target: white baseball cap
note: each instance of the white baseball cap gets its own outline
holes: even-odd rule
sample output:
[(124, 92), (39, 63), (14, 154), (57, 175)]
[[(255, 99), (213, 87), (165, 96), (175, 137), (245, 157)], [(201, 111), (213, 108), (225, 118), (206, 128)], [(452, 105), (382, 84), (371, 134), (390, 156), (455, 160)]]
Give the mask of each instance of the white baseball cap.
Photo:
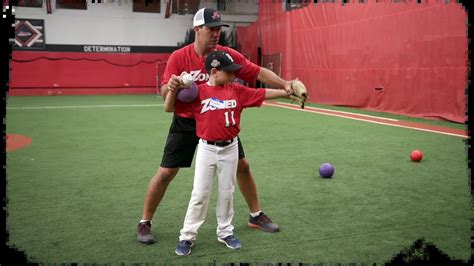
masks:
[(193, 19), (193, 27), (200, 26), (216, 27), (221, 26), (229, 27), (229, 25), (221, 21), (221, 17), (220, 15), (215, 9), (211, 8), (200, 8), (196, 13)]

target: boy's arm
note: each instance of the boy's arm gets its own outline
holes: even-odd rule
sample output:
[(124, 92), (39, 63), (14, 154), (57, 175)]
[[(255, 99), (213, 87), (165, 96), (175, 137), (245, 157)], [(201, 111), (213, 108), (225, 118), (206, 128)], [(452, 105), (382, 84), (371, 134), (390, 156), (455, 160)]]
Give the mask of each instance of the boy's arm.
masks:
[(287, 93), (288, 92), (284, 90), (274, 89), (265, 89), (265, 99), (283, 98), (290, 98)]
[(177, 90), (170, 90), (167, 92), (167, 96), (165, 99), (164, 104), (164, 108), (165, 112), (174, 112), (175, 110), (175, 105)]
[(180, 76), (175, 76), (177, 75), (172, 74), (170, 79), (169, 79), (168, 83), (164, 84), (161, 88), (161, 95), (164, 101), (165, 100), (166, 100), (168, 93), (172, 91), (176, 91), (180, 88), (179, 87), (181, 84)]

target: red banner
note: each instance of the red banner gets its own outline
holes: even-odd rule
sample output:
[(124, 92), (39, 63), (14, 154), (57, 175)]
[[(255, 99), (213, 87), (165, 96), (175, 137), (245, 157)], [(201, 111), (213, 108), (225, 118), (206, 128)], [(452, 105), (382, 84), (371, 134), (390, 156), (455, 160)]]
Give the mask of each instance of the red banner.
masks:
[(282, 76), (287, 79), (299, 78), (306, 84), (310, 94), (310, 102), (324, 104), (348, 106), (419, 117), (442, 119), (463, 123), (465, 119), (468, 60), (467, 22), (467, 13), (461, 4), (441, 1), (424, 1), (420, 4), (409, 0), (398, 3), (371, 0), (367, 3), (325, 3), (311, 4), (296, 10), (284, 11), (281, 1), (260, 1), (258, 27), (261, 37), (262, 55), (282, 53)]

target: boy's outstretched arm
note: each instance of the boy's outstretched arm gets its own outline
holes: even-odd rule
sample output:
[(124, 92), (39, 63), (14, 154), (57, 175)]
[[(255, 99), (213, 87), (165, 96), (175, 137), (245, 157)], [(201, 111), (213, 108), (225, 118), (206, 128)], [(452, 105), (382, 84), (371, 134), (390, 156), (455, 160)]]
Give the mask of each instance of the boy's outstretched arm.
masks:
[(290, 98), (286, 91), (285, 90), (273, 89), (265, 89), (265, 99), (283, 98), (287, 98), (288, 99)]

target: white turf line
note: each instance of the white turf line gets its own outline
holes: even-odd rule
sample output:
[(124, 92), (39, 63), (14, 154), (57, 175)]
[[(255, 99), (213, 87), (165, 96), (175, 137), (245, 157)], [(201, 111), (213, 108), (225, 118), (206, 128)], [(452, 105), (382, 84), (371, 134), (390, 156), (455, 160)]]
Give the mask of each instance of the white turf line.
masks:
[[(354, 115), (368, 117), (384, 120), (393, 121), (400, 121), (397, 119), (388, 118), (382, 117), (369, 115), (356, 113), (342, 111), (329, 109), (318, 108), (316, 107), (306, 106), (305, 108), (313, 110), (318, 110), (330, 112), (339, 113), (349, 114)], [(289, 103), (281, 102), (277, 102), (277, 103), (286, 105), (290, 105)]]
[(69, 109), (90, 108), (117, 108), (124, 107), (159, 107), (164, 105), (162, 104), (138, 104), (136, 105), (94, 105), (74, 106), (48, 106), (28, 107), (7, 107), (7, 109), (16, 110), (24, 110), (43, 109)]
[[(298, 106), (294, 105), (295, 107), (287, 106), (283, 106), (279, 104), (273, 104), (265, 102), (265, 105), (279, 107), (294, 110), (306, 112), (315, 113), (332, 116), (341, 117), (343, 118), (355, 120), (384, 125), (403, 128), (412, 129), (427, 132), (440, 134), (459, 137), (463, 138), (467, 138), (467, 136), (463, 135), (445, 132), (420, 128), (401, 125), (385, 123), (361, 118), (357, 118), (346, 116), (342, 114), (341, 115), (337, 114), (331, 114), (314, 110), (311, 110), (296, 108)], [(358, 115), (358, 114), (353, 113), (353, 114)]]
[[(369, 120), (366, 119), (349, 117), (342, 114), (330, 114), (323, 112), (316, 111), (319, 110), (326, 110), (320, 108), (310, 107), (306, 107), (306, 109), (298, 109), (293, 107), (294, 105), (287, 106), (283, 106), (279, 104), (273, 104), (265, 102), (265, 105), (274, 106), (294, 110), (315, 113), (326, 115), (339, 117), (361, 121), (378, 124), (391, 126), (405, 128), (434, 133), (459, 137), (466, 138), (468, 136), (432, 130), (419, 128), (400, 125), (391, 124)], [(138, 104), (136, 105), (96, 105), (74, 106), (49, 106), (27, 107), (7, 107), (7, 109), (12, 110), (27, 110), (50, 109), (68, 109), (91, 108), (100, 108), (135, 107), (159, 107), (164, 105), (162, 104)], [(335, 112), (359, 115), (361, 114), (340, 111), (335, 111)], [(374, 116), (366, 115), (360, 115), (362, 116), (371, 117), (380, 119), (384, 119), (384, 118)], [(392, 121), (399, 121), (394, 119), (385, 118), (386, 119)], [(316, 110), (308, 110), (308, 108), (314, 109)]]

